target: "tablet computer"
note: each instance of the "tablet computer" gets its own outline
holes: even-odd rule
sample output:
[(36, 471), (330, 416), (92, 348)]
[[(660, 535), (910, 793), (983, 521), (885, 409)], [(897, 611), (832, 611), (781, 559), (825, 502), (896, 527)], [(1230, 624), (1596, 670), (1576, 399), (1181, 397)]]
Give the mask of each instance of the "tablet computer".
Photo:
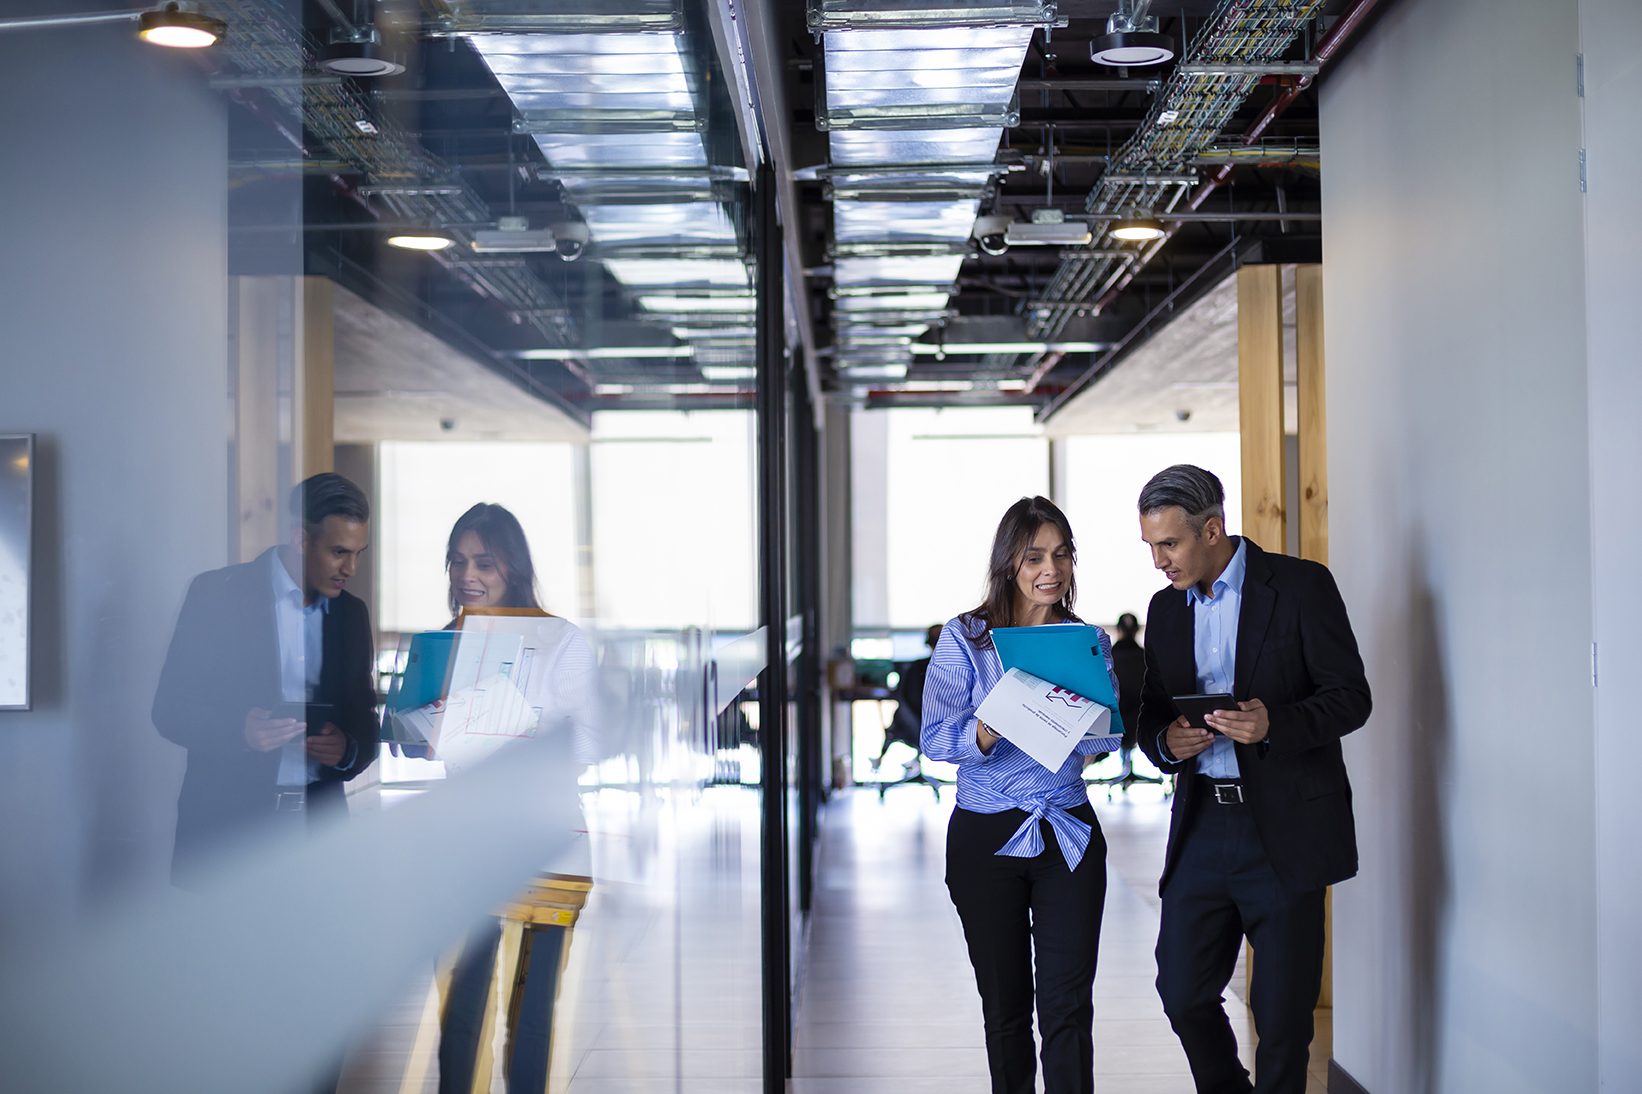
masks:
[(333, 706), (327, 703), (287, 702), (279, 702), (271, 713), (273, 718), (282, 719), (286, 718), (306, 722), (306, 736), (317, 736), (321, 734), (326, 723), (334, 721)]
[(1179, 714), (1185, 717), (1192, 727), (1218, 732), (1206, 724), (1205, 717), (1208, 712), (1226, 710), (1239, 710), (1238, 703), (1232, 695), (1222, 693), (1173, 696), (1172, 700)]

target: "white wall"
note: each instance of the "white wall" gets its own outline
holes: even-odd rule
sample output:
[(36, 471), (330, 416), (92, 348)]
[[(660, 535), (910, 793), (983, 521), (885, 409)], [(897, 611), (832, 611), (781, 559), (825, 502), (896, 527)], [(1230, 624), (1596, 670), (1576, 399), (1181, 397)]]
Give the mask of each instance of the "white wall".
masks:
[(1049, 446), (1026, 407), (861, 410), (852, 417), (856, 611), (856, 626), (891, 626), (920, 631), (975, 606), (982, 600), (992, 539), (1006, 509), (1022, 497), (1049, 494)]
[(0, 148), (0, 239), (4, 240), (0, 274), (0, 432), (39, 433), (34, 586), (34, 710), (0, 716), (0, 926), (63, 909), (128, 884), (161, 883), (167, 874), (183, 752), (159, 738), (148, 717), (161, 660), (188, 580), (227, 561), (226, 128), (222, 103), (195, 62), (137, 41), (129, 24), (0, 34)]
[(1589, 175), (1585, 222), (1589, 409), (1591, 432), (1594, 638), (1600, 655), (1595, 709), (1598, 902), (1597, 933), (1600, 1083), (1603, 1092), (1642, 1091), (1642, 936), (1637, 931), (1642, 895), (1642, 801), (1635, 784), (1638, 718), (1634, 696), (1635, 666), (1642, 664), (1642, 585), (1629, 577), (1642, 531), (1642, 431), (1636, 415), (1642, 406), (1642, 373), (1637, 357), (1642, 341), (1642, 220), (1636, 213), (1634, 180), (1642, 175), (1642, 7), (1633, 0), (1581, 0), (1580, 27), (1585, 64), (1584, 125)]
[(754, 418), (746, 411), (639, 411), (595, 413), (591, 459), (594, 579), (598, 624), (610, 628), (672, 628), (699, 626), (725, 631), (754, 629), (758, 616), (754, 473)]
[(1579, 105), (1575, 92), (1577, 0), (1407, 0), (1391, 7), (1321, 88), (1332, 561), (1366, 658), (1376, 706), (1371, 723), (1347, 740), (1362, 857), (1362, 875), (1335, 890), (1334, 1057), (1373, 1094), (1594, 1090), (1597, 969), (1590, 656), (1592, 583)]
[(380, 495), (372, 546), (379, 566), (377, 627), (384, 631), (411, 631), (441, 628), (451, 620), (444, 563), (450, 530), (463, 512), (480, 501), (503, 505), (517, 516), (529, 542), (543, 607), (555, 614), (573, 616), (577, 610), (575, 499), (572, 444), (516, 442), (384, 442), (380, 447), (378, 476)]
[(1110, 626), (1124, 612), (1133, 612), (1144, 625), (1151, 596), (1165, 584), (1140, 536), (1136, 506), (1142, 488), (1153, 475), (1174, 463), (1194, 463), (1216, 473), (1226, 490), (1227, 528), (1236, 535), (1241, 525), (1241, 468), (1240, 439), (1237, 433), (1171, 433), (1167, 434), (1105, 434), (1068, 437), (1062, 440), (1062, 495), (1058, 500), (1072, 525), (1078, 548), (1078, 614), (1088, 621)]

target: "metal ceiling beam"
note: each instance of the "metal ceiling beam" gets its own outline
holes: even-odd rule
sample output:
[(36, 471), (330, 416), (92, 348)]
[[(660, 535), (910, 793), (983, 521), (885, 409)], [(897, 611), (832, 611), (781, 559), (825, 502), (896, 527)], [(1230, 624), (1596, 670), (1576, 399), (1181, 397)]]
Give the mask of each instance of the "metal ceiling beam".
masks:
[(1107, 78), (1053, 77), (1049, 78), (1023, 78), (1017, 82), (1017, 88), (1022, 91), (1059, 92), (1082, 91), (1124, 92), (1155, 92), (1161, 85), (1161, 78)]
[(786, 286), (790, 296), (790, 311), (797, 328), (810, 400), (820, 428), (824, 405), (813, 325), (804, 287), (804, 274), (799, 226), (802, 220), (794, 177), (795, 165), (788, 126), (791, 115), (784, 95), (782, 50), (779, 45), (778, 13), (772, 0), (744, 0), (740, 9), (745, 18), (746, 39), (751, 55), (753, 78), (758, 98), (759, 122), (774, 171), (782, 220)]

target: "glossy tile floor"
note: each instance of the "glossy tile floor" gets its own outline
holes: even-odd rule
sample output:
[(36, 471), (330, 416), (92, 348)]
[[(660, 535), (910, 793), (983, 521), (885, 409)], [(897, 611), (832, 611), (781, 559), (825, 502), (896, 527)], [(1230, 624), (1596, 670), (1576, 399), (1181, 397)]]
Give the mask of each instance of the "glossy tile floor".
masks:
[[(606, 793), (588, 803), (597, 883), (576, 933), (561, 990), (551, 1086), (553, 1094), (755, 1094), (761, 1092), (756, 793), (735, 787), (676, 797)], [(959, 925), (941, 878), (951, 790), (938, 805), (927, 787), (891, 788), (882, 800), (867, 788), (838, 793), (826, 809), (815, 903), (796, 1018), (793, 1094), (984, 1094), (989, 1089), (977, 996)], [(1096, 1086), (1100, 1094), (1189, 1094), (1193, 1089), (1182, 1052), (1161, 1011), (1153, 986), (1158, 904), (1154, 888), (1166, 838), (1167, 806), (1153, 787), (1094, 801), (1109, 845), (1107, 897), (1096, 991)], [(339, 1094), (430, 1094), (437, 1089), (437, 1025), (427, 977), (407, 987), (402, 1002), (350, 1055)], [(1247, 1063), (1252, 1061), (1252, 1038), (1238, 974), (1226, 999)], [(1327, 1022), (1320, 1021), (1309, 1090), (1322, 1094), (1329, 1043)], [(491, 1094), (506, 1094), (498, 1073)]]
[[(881, 805), (873, 791), (839, 794), (828, 808), (807, 969), (797, 1017), (793, 1094), (984, 1094), (989, 1089), (979, 1006), (959, 924), (943, 884), (944, 837), (951, 799), (937, 806), (927, 788), (909, 786), (890, 790)], [(1095, 992), (1096, 1088), (1103, 1094), (1189, 1094), (1193, 1089), (1186, 1061), (1155, 994), (1156, 882), (1167, 834), (1168, 808), (1155, 789), (1137, 789), (1130, 795), (1094, 796), (1109, 848), (1109, 883)], [(1252, 1066), (1252, 1026), (1240, 997), (1228, 991), (1227, 1003), (1246, 1063)], [(1329, 1031), (1320, 1025), (1308, 1091), (1324, 1091)]]

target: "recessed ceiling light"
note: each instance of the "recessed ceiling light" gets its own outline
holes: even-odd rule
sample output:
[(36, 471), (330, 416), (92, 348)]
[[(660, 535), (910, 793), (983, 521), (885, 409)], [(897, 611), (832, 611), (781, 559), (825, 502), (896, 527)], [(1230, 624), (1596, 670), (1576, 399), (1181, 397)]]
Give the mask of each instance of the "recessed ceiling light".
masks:
[(320, 62), (320, 67), (334, 74), (356, 78), (371, 78), (401, 74), (406, 70), (404, 65), (367, 53), (326, 58)]
[(1114, 67), (1147, 67), (1165, 63), (1175, 58), (1175, 45), (1171, 36), (1155, 33), (1118, 31), (1095, 39), (1091, 44), (1091, 60), (1098, 64)]
[(173, 2), (160, 9), (144, 12), (139, 17), (139, 37), (153, 44), (170, 48), (198, 49), (214, 45), (226, 31), (226, 22), (195, 12), (182, 10), (178, 3)]
[(404, 232), (389, 237), (387, 241), (390, 245), (405, 249), (428, 251), (437, 251), (450, 247), (454, 241), (450, 237), (431, 229), (423, 229), (410, 232)]
[(1145, 15), (1151, 0), (1120, 0), (1117, 11), (1108, 18), (1105, 35), (1091, 42), (1090, 56), (1095, 63), (1115, 67), (1145, 67), (1163, 64), (1176, 56), (1174, 39), (1159, 32), (1158, 17)]

